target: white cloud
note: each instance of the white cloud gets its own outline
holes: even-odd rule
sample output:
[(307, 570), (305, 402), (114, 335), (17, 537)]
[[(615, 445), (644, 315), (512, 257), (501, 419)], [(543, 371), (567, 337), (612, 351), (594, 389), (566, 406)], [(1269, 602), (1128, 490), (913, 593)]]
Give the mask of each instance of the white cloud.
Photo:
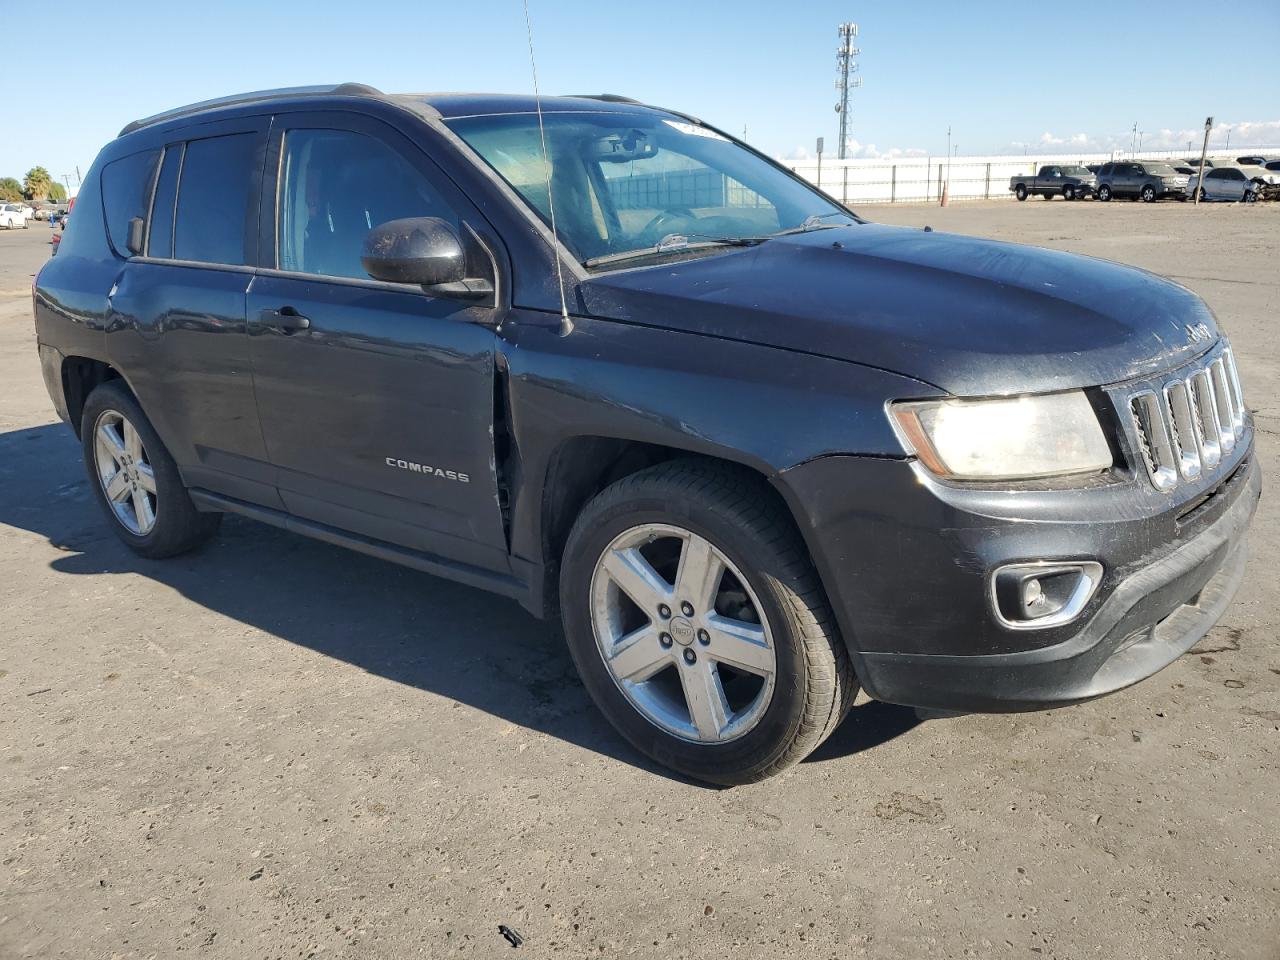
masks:
[[(851, 137), (847, 142), (847, 154), (848, 158), (869, 159), (889, 159), (923, 157), (928, 155), (927, 151), (919, 148), (908, 148), (894, 147), (882, 151), (874, 144), (864, 144)], [(793, 163), (816, 160), (816, 155), (804, 146), (797, 145), (792, 151), (779, 159)], [(824, 158), (833, 158), (837, 155), (834, 147), (824, 153)]]
[[(1093, 153), (1131, 150), (1135, 141), (1132, 130), (1119, 133), (1095, 135), (1080, 133), (1062, 136), (1046, 131), (1036, 141), (1011, 143), (1005, 148), (1014, 152), (1041, 152), (1066, 148)], [(1231, 149), (1255, 147), (1274, 147), (1280, 144), (1280, 120), (1267, 121), (1238, 121), (1215, 124), (1210, 137), (1210, 149), (1217, 152), (1224, 151), (1229, 141)], [(1140, 148), (1145, 151), (1178, 151), (1197, 148), (1203, 140), (1203, 127), (1178, 129), (1165, 128), (1153, 131), (1140, 131)]]

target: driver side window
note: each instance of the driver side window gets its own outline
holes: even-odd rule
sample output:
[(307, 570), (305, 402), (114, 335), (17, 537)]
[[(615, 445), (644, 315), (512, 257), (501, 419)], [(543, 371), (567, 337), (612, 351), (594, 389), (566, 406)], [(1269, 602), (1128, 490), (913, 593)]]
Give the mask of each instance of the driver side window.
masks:
[(370, 279), (359, 261), (366, 233), (384, 222), (409, 217), (439, 217), (458, 227), (460, 219), (423, 174), (388, 144), (365, 134), (343, 130), (300, 128), (285, 132), (277, 213), (278, 267), (282, 270), (333, 277)]

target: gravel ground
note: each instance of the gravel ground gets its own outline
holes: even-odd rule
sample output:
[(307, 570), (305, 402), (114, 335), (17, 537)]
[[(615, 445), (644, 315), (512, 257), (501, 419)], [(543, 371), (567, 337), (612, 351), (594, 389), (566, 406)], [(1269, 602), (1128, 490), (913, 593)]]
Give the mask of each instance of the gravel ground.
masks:
[[(629, 750), (587, 702), (558, 636), (507, 601), (231, 517), (203, 551), (164, 563), (139, 560), (120, 547), (91, 502), (75, 438), (54, 419), (37, 369), (28, 279), (47, 255), (47, 226), (0, 235), (0, 958), (326, 957), (503, 956), (509, 948), (496, 929), (505, 922), (526, 937), (517, 956), (819, 958), (1280, 958), (1280, 646), (1280, 516), (1266, 495), (1252, 531), (1250, 569), (1235, 605), (1193, 653), (1136, 688), (1091, 704), (1040, 714), (922, 719), (911, 711), (863, 701), (821, 752), (786, 776), (755, 787), (716, 791), (671, 778)], [(1280, 206), (1036, 202), (865, 208), (872, 219), (1013, 239), (1120, 260), (1173, 276), (1205, 297), (1231, 333), (1259, 428), (1258, 456), (1269, 479), (1279, 477), (1280, 373), (1274, 326), (1280, 313)]]

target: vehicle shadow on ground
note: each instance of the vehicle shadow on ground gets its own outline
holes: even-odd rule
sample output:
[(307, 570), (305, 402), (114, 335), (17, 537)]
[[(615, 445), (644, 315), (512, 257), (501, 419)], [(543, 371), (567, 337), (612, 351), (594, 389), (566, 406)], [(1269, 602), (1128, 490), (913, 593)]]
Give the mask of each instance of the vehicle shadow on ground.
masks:
[[(594, 707), (580, 684), (558, 628), (533, 618), (513, 601), (237, 517), (227, 516), (213, 542), (189, 554), (157, 562), (136, 557), (115, 538), (91, 495), (76, 439), (63, 424), (0, 433), (0, 522), (44, 537), (65, 554), (50, 566), (66, 575), (136, 573), (168, 586), (193, 602), (269, 634), (348, 663), (373, 674), (453, 700), (680, 782), (691, 782), (647, 760), (616, 734)], [(812, 759), (828, 760), (871, 748), (902, 733), (916, 724), (914, 711), (870, 702), (859, 707)]]

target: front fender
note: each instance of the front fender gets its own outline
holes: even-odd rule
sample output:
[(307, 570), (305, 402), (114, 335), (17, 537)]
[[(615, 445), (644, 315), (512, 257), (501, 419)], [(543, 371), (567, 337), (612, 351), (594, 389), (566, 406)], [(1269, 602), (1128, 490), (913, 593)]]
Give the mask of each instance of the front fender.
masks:
[(779, 348), (611, 321), (580, 319), (569, 336), (559, 336), (553, 319), (517, 311), (502, 328), (502, 362), (507, 374), (510, 431), (520, 463), (520, 489), (513, 491), (511, 523), (512, 552), (533, 561), (541, 556), (541, 506), (549, 462), (563, 442), (580, 437), (602, 437), (664, 446), (742, 464), (772, 480), (786, 468), (832, 454), (855, 454), (902, 459), (905, 454), (883, 411), (888, 398), (939, 396), (938, 388), (888, 371)]

